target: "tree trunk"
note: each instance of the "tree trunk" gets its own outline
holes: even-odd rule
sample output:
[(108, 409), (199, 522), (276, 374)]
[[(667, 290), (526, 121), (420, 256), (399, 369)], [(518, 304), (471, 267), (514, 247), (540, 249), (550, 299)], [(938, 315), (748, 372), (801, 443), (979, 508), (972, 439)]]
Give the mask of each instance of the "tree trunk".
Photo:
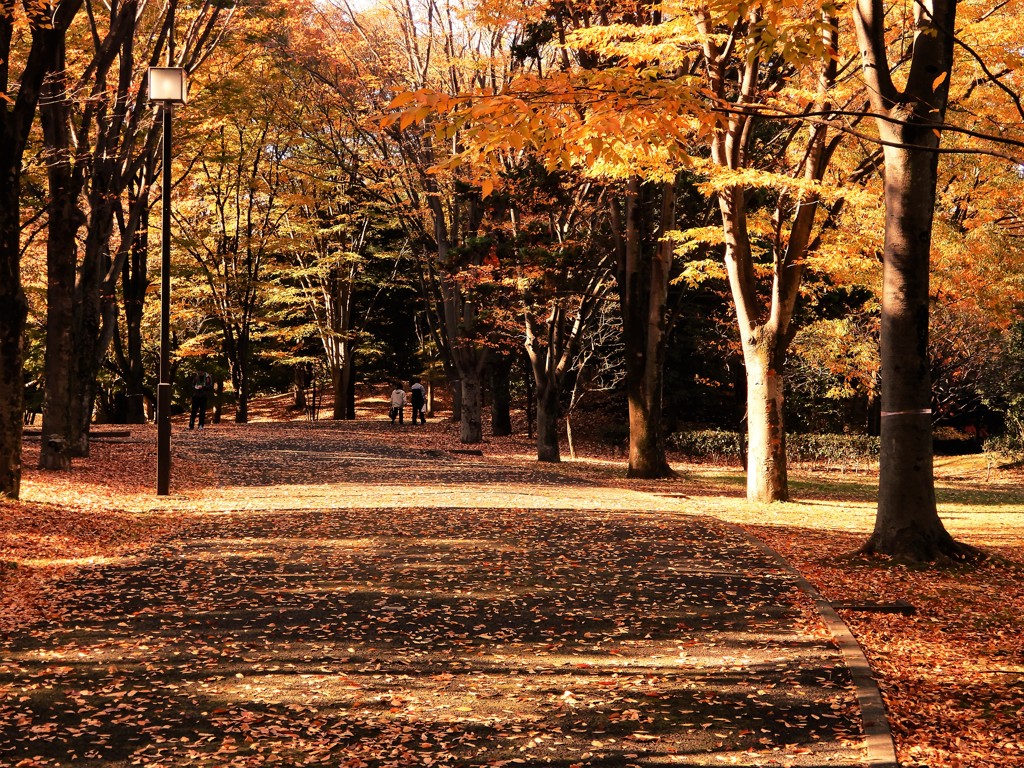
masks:
[(0, 58), (4, 81), (0, 85), (5, 93), (17, 93), (14, 102), (9, 97), (0, 106), (0, 496), (18, 498), (20, 491), (24, 390), (23, 372), (24, 330), (27, 313), (27, 304), (21, 283), (20, 262), (21, 258), (20, 239), (21, 226), (20, 199), (22, 159), (35, 114), (44, 79), (53, 69), (57, 55), (63, 48), (66, 31), (81, 6), (81, 0), (61, 0), (45, 14), (33, 14), (36, 20), (30, 21), (32, 42), (17, 84), (8, 79), (12, 70), (12, 42), (15, 38), (15, 15), (8, 12), (0, 13)]
[(346, 356), (346, 360), (343, 370), (343, 387), (345, 400), (346, 420), (356, 420), (356, 398), (354, 368), (354, 360), (351, 349), (350, 349)]
[(339, 361), (336, 355), (331, 369), (333, 398), (332, 420), (350, 420), (355, 418), (354, 383), (354, 364), (351, 341), (346, 341), (337, 342), (344, 346)]
[(747, 375), (747, 418), (748, 440), (746, 469), (747, 473), (747, 500), (760, 502), (788, 501), (788, 488), (783, 405), (783, 381), (780, 345), (767, 333), (761, 340), (744, 346), (744, 356)]
[(62, 40), (55, 55), (55, 74), (45, 83), (40, 115), (47, 156), (47, 175), (50, 199), (48, 207), (47, 246), (47, 306), (44, 401), (41, 444), (38, 465), (40, 469), (67, 470), (71, 469), (72, 412), (71, 400), (74, 391), (75, 373), (75, 341), (73, 337), (77, 256), (77, 235), (87, 218), (77, 204), (85, 178), (80, 165), (76, 168), (70, 122), (70, 106), (64, 70), (65, 66), (64, 44)]
[(306, 393), (307, 381), (305, 364), (295, 363), (293, 366), (293, 397), (292, 410), (301, 411), (305, 411), (308, 405)]
[(535, 388), (535, 376), (532, 370), (532, 366), (528, 354), (524, 352), (523, 366), (524, 374), (524, 381), (525, 399), (524, 408), (526, 416), (527, 426), (527, 436), (532, 439), (534, 435)]
[(333, 395), (332, 420), (342, 420), (348, 418), (347, 407), (346, 390), (344, 376), (343, 364), (334, 363), (331, 367), (331, 387)]
[(559, 387), (556, 382), (549, 381), (542, 384), (537, 382), (537, 455), (538, 461), (556, 463), (560, 462), (560, 454), (558, 428), (559, 410)]
[(886, 226), (881, 329), (881, 447), (878, 508), (874, 530), (863, 551), (919, 561), (931, 561), (940, 556), (959, 556), (961, 549), (948, 533), (938, 515), (934, 490), (930, 368), (928, 340), (930, 238), (935, 198), (938, 154), (885, 147), (885, 182)]
[(449, 380), (449, 388), (452, 398), (452, 405), (451, 422), (462, 423), (463, 395), (462, 385), (460, 379)]
[[(108, 350), (117, 311), (113, 303), (116, 273), (109, 284), (104, 285), (104, 276), (108, 274), (111, 267), (109, 248), (112, 238), (114, 219), (113, 202), (117, 194), (109, 187), (113, 179), (94, 173), (93, 188), (89, 194), (91, 211), (83, 261), (79, 270), (76, 291), (75, 337), (76, 359), (71, 401), (71, 451), (73, 456), (89, 456), (89, 432), (96, 394), (97, 380), (101, 364)], [(104, 311), (107, 315), (104, 326)]]
[(567, 445), (571, 459), (575, 460), (577, 456), (572, 424), (571, 412), (565, 414), (565, 420), (567, 440)]
[(491, 422), (491, 435), (496, 436), (507, 436), (512, 434), (511, 409), (510, 376), (512, 361), (509, 356), (495, 355), (492, 359), (491, 371), (492, 393)]
[(0, 136), (0, 497), (19, 498), (20, 491), (23, 418), (22, 414), (24, 390), (23, 371), (23, 334), (27, 313), (27, 303), (21, 286), (20, 267), (20, 155), (14, 158), (6, 136)]
[(939, 519), (934, 490), (930, 370), (928, 348), (930, 249), (937, 182), (938, 148), (952, 74), (956, 0), (925, 0), (914, 6), (915, 33), (905, 88), (900, 92), (891, 77), (886, 46), (886, 18), (881, 0), (858, 0), (854, 15), (861, 52), (862, 67), (879, 133), (884, 142), (886, 215), (880, 343), (881, 448), (878, 506), (874, 531), (861, 551), (914, 561), (931, 561), (945, 557), (956, 559), (972, 558), (978, 551), (954, 541)]
[(461, 442), (465, 444), (474, 444), (482, 442), (482, 411), (483, 391), (479, 374), (473, 371), (464, 373), (461, 380), (461, 404), (460, 437)]
[[(645, 200), (644, 188), (637, 179), (631, 179), (627, 187), (624, 223), (614, 223), (622, 217), (613, 208), (613, 224), (617, 232), (619, 256), (618, 281), (622, 319), (630, 434), (627, 477), (646, 478), (672, 477), (674, 473), (668, 463), (663, 443), (662, 402), (669, 276), (672, 260), (672, 243), (655, 236), (654, 243), (647, 232), (650, 201)], [(672, 228), (674, 213), (674, 189), (672, 184), (662, 184), (661, 232)]]
[[(146, 369), (143, 353), (142, 322), (146, 292), (149, 282), (147, 272), (148, 226), (148, 206), (145, 196), (139, 194), (138, 181), (129, 192), (129, 209), (139, 209), (138, 223), (132, 226), (120, 225), (120, 242), (123, 248), (129, 239), (126, 253), (120, 264), (121, 311), (124, 317), (123, 332), (119, 323), (116, 308), (111, 312), (110, 329), (113, 335), (112, 343), (113, 355), (123, 379), (127, 398), (124, 424), (146, 424), (145, 399), (146, 395), (145, 382)], [(116, 283), (111, 288), (112, 295), (118, 291)]]

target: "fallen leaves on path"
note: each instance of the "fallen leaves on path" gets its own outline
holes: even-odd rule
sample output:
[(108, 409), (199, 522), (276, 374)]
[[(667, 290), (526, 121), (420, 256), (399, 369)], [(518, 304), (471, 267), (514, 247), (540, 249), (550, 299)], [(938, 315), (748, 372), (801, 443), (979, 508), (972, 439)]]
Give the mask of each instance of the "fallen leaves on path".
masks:
[[(168, 501), (186, 526), (136, 556), (83, 569), (64, 583), (50, 620), (12, 634), (0, 670), (0, 761), (14, 755), (35, 765), (318, 765), (329, 766), (496, 765), (629, 766), (649, 763), (807, 765), (858, 760), (862, 748), (849, 677), (810, 603), (785, 573), (738, 534), (708, 521), (623, 505), (622, 511), (572, 508), (592, 491), (604, 499), (609, 490), (536, 469), (441, 455), (388, 438), (379, 429), (334, 431), (302, 426), (180, 436), (176, 445), (200, 466), (215, 468), (213, 488), (191, 489)], [(507, 506), (387, 507), (345, 503), (357, 485), (379, 487), (394, 479), (396, 465), (406, 474), (421, 471), (469, 505), (481, 477), (533, 498), (561, 497), (561, 509)], [(291, 497), (308, 492), (317, 504), (305, 508), (275, 493), (275, 478), (289, 483)], [(203, 511), (206, 494), (217, 502), (217, 512)], [(625, 493), (624, 498), (643, 503), (649, 496)]]
[[(486, 499), (485, 508), (511, 507), (527, 485), (530, 501), (561, 497), (569, 507), (600, 496), (602, 504), (629, 510), (645, 494), (651, 510), (712, 513), (740, 523), (794, 563), (829, 598), (846, 602), (906, 599), (919, 609), (914, 617), (844, 612), (879, 676), (904, 766), (1023, 766), (1024, 664), (1019, 618), (1024, 601), (1021, 576), (1022, 504), (1002, 484), (952, 481), (944, 489), (955, 535), (1008, 558), (973, 569), (911, 571), (842, 557), (863, 542), (870, 524), (872, 475), (830, 475), (826, 498), (798, 486), (810, 503), (754, 508), (742, 501), (742, 476), (731, 468), (684, 468), (683, 478), (669, 482), (625, 481), (611, 453), (549, 470), (531, 461), (532, 447), (526, 438), (487, 439), (481, 457), (451, 454), (462, 447), (450, 425), (433, 420), (424, 428), (390, 428), (377, 419), (354, 457), (323, 443), (294, 446), (293, 461), (262, 475), (258, 456), (247, 452), (246, 428), (224, 425), (200, 434), (176, 434), (175, 498), (157, 502), (150, 492), (151, 438), (130, 446), (102, 445), (69, 476), (26, 472), (27, 496), (47, 502), (0, 506), (4, 605), (0, 605), (0, 631), (9, 632), (41, 614), (54, 616), (68, 595), (51, 580), (72, 565), (106, 562), (120, 572), (148, 566), (121, 558), (184, 525), (250, 525), (266, 507), (264, 526), (287, 514), (308, 522), (315, 511), (301, 509), (303, 492), (320, 508), (346, 506), (339, 492), (382, 484), (350, 499), (365, 513), (375, 499), (389, 502), (376, 516), (390, 523), (418, 484), (441, 498), (453, 478), (464, 477), (449, 496)], [(247, 527), (234, 545), (240, 562), (274, 561), (280, 573), (259, 589), (229, 572), (211, 574), (209, 562), (182, 576), (197, 601), (190, 609), (198, 625), (181, 629), (179, 639), (138, 640), (126, 635), (99, 654), (125, 657), (122, 665), (75, 643), (37, 669), (39, 680), (26, 686), (20, 706), (38, 707), (45, 678), (73, 679), (84, 658), (97, 677), (66, 686), (62, 706), (83, 711), (77, 740), (96, 728), (88, 712), (117, 727), (140, 729), (149, 744), (140, 755), (154, 767), (186, 755), (193, 764), (252, 765), (257, 744), (302, 743), (312, 758), (336, 765), (375, 764), (354, 745), (367, 737), (398, 764), (435, 764), (443, 754), (459, 754), (471, 763), (484, 742), (500, 735), (505, 753), (487, 756), (491, 764), (515, 764), (542, 748), (562, 749), (563, 765), (628, 764), (650, 744), (663, 745), (647, 704), (670, 703), (679, 713), (708, 706), (691, 692), (707, 687), (711, 672), (700, 667), (685, 640), (674, 652), (690, 666), (688, 680), (608, 671), (643, 647), (603, 639), (599, 656), (557, 664), (551, 660), (580, 638), (570, 635), (518, 668), (490, 652), (478, 657), (480, 643), (521, 657), (527, 640), (490, 625), (455, 625), (468, 636), (429, 656), (439, 636), (418, 636), (396, 616), (437, 608), (403, 591), (425, 571), (411, 560), (396, 563), (374, 532), (347, 535), (344, 550), (370, 568), (368, 581), (391, 584), (352, 615), (374, 618), (332, 633), (329, 628), (286, 649), (271, 648), (266, 634), (247, 648), (227, 640), (224, 631), (202, 629), (233, 577), (236, 600), (276, 597), (301, 611), (326, 599), (337, 609), (369, 585), (336, 584), (311, 593), (286, 586), (301, 577), (288, 571), (270, 534), (253, 538)], [(744, 739), (764, 756), (719, 755), (746, 764), (780, 764), (800, 757), (800, 745), (763, 745), (759, 727), (730, 729), (723, 718), (694, 724), (714, 748), (723, 734)], [(515, 550), (492, 549), (482, 573), (511, 579), (523, 567)], [(386, 663), (383, 654), (366, 654), (366, 646), (398, 632), (412, 640), (400, 663)], [(500, 711), (537, 698), (536, 679), (548, 683), (534, 713), (566, 715), (554, 725)], [(536, 608), (526, 597), (470, 589), (459, 600)], [(509, 533), (553, 513), (522, 504), (511, 515)], [(547, 568), (551, 581), (571, 580), (579, 557), (570, 552)], [(194, 653), (189, 679), (160, 683), (167, 666)], [(475, 570), (456, 560), (430, 586), (435, 591)], [(568, 633), (601, 618), (564, 611), (559, 618)], [(163, 701), (161, 713), (139, 724), (137, 701)], [(434, 535), (484, 557), (472, 535)], [(33, 716), (31, 738), (55, 739), (51, 721)], [(206, 504), (221, 513), (203, 524), (181, 510)], [(210, 451), (222, 439), (233, 460), (216, 467)], [(434, 530), (426, 510), (418, 507), (419, 536)], [(155, 612), (142, 608), (122, 622), (153, 621)], [(99, 757), (121, 731), (111, 731), (92, 756)], [(205, 705), (189, 723), (173, 713)], [(455, 655), (465, 653), (468, 668), (449, 668)], [(745, 692), (755, 706), (769, 687)], [(747, 676), (742, 655), (734, 656), (734, 671)], [(587, 720), (599, 700), (601, 725)], [(309, 539), (323, 539), (322, 523), (314, 524)], [(151, 604), (154, 596), (139, 585), (138, 597)], [(443, 700), (447, 724), (435, 728)], [(324, 717), (324, 695), (337, 710)], [(353, 704), (373, 715), (353, 717)], [(595, 604), (595, 615), (616, 604)]]

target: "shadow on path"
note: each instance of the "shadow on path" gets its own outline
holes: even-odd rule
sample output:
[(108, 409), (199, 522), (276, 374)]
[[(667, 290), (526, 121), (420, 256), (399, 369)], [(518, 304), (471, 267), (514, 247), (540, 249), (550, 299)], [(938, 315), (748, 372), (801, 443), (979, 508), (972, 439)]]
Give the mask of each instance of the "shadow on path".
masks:
[[(0, 765), (121, 766), (457, 766), (860, 765), (863, 760), (857, 709), (846, 670), (814, 612), (791, 578), (737, 535), (701, 518), (569, 510), (408, 508), (385, 510), (332, 508), (323, 510), (238, 512), (202, 518), (183, 535), (130, 561), (83, 571), (63, 586), (63, 618), (6, 640), (0, 664)], [(294, 453), (267, 460), (313, 468)]]

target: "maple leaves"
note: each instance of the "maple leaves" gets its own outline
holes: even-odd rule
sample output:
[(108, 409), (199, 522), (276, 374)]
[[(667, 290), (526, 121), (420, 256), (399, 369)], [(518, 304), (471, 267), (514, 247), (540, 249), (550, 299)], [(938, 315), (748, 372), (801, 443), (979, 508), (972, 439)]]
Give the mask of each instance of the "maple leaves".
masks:
[[(709, 512), (740, 521), (793, 561), (831, 600), (910, 601), (919, 609), (915, 617), (845, 613), (882, 683), (904, 765), (977, 766), (1010, 764), (1021, 756), (1019, 670), (1024, 654), (1016, 619), (1022, 596), (1017, 563), (994, 560), (978, 568), (944, 571), (886, 568), (839, 557), (855, 547), (870, 519), (871, 483), (801, 476), (808, 504), (755, 506), (733, 499), (741, 480), (733, 470), (692, 468), (673, 484), (614, 480), (610, 464), (582, 461), (545, 469), (529, 462), (526, 438), (490, 441), (483, 457), (453, 457), (443, 449), (458, 445), (452, 426), (433, 419), (423, 431), (396, 431), (371, 418), (330, 427), (299, 422), (215, 428), (176, 441), (184, 495), (156, 501), (143, 478), (152, 472), (152, 429), (140, 427), (130, 443), (96, 442), (93, 456), (67, 478), (26, 472), (27, 495), (69, 499), (60, 507), (34, 504), (2, 507), (3, 560), (21, 563), (2, 570), (5, 615), (30, 607), (7, 598), (24, 590), (29, 560), (55, 556), (84, 568), (58, 588), (38, 584), (32, 603), (45, 623), (8, 623), (0, 675), (0, 761), (36, 766), (120, 761), (154, 765), (330, 765), (641, 764), (645, 761), (820, 765), (833, 756), (855, 761), (860, 740), (846, 674), (812, 608), (799, 597), (789, 576), (770, 567), (735, 534), (680, 512)], [(957, 536), (1009, 558), (1020, 556), (1019, 484), (1009, 476), (984, 485), (982, 466), (950, 465), (940, 493)], [(143, 477), (126, 485), (118, 466)], [(138, 510), (132, 515), (105, 512), (110, 507)]]
[[(737, 535), (694, 518), (516, 508), (381, 508), (351, 502), (354, 483), (378, 484), (384, 473), (445, 472), (453, 488), (469, 477), (537, 482), (555, 493), (586, 488), (581, 482), (476, 460), (467, 468), (458, 460), (380, 442), (389, 432), (370, 422), (328, 430), (301, 423), (188, 436), (187, 451), (234, 488), (205, 491), (236, 511), (194, 516), (187, 529), (132, 560), (83, 571), (61, 592), (61, 619), (20, 632), (0, 668), (0, 684), (13, 694), (3, 698), (0, 752), (40, 765), (73, 765), (87, 760), (153, 765), (513, 765), (542, 763), (639, 765), (654, 756), (683, 760), (700, 753), (742, 754), (742, 762), (791, 763), (858, 754), (859, 744), (846, 673), (792, 580)], [(316, 471), (322, 484), (290, 487), (280, 499), (265, 482), (280, 476), (309, 477)], [(252, 473), (236, 461), (243, 447), (262, 456), (262, 473)], [(297, 451), (313, 431), (319, 436), (316, 450)], [(350, 503), (327, 502), (332, 483)], [(338, 460), (350, 471), (333, 473)]]

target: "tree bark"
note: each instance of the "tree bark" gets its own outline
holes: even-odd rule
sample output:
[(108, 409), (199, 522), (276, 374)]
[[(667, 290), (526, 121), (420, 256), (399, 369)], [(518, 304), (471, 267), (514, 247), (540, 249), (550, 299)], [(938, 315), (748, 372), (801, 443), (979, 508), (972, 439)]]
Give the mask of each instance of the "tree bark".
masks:
[(292, 410), (301, 411), (305, 411), (308, 405), (306, 391), (307, 385), (306, 366), (301, 363), (293, 363), (293, 397)]
[(900, 92), (891, 79), (886, 47), (884, 9), (880, 0), (858, 0), (854, 13), (865, 76), (880, 136), (884, 143), (886, 227), (884, 248), (881, 335), (881, 449), (878, 506), (874, 530), (861, 551), (914, 561), (973, 558), (977, 550), (952, 540), (938, 516), (934, 487), (930, 369), (928, 349), (930, 248), (937, 183), (938, 149), (952, 69), (956, 0), (926, 0), (915, 6), (916, 28), (906, 85)]
[(748, 447), (746, 467), (747, 471), (747, 499), (762, 501), (788, 501), (788, 487), (783, 405), (782, 348), (770, 338), (763, 344), (752, 343), (745, 346), (744, 357), (747, 374), (747, 415)]
[(473, 444), (482, 442), (482, 416), (483, 394), (480, 374), (476, 371), (469, 371), (462, 376), (461, 383), (461, 402), (460, 437), (461, 442), (467, 444)]
[(20, 153), (14, 153), (14, 142), (9, 142), (6, 129), (0, 135), (0, 497), (18, 498), (20, 493), (23, 417), (22, 413), (24, 392), (23, 369), (23, 334), (27, 313), (27, 302), (21, 285), (20, 268), (20, 184), (21, 168)]
[[(127, 424), (145, 424), (144, 395), (145, 363), (143, 356), (142, 324), (145, 296), (150, 281), (147, 274), (148, 248), (148, 215), (143, 215), (140, 224), (132, 239), (130, 257), (125, 260), (121, 283), (127, 341), (125, 358), (122, 367), (128, 398)], [(143, 202), (147, 213), (149, 207)]]
[[(863, 550), (916, 561), (932, 561), (941, 556), (960, 555), (960, 548), (945, 529), (938, 515), (934, 489), (930, 362), (928, 351), (929, 273), (931, 233), (937, 178), (938, 154), (886, 147), (885, 186), (886, 219), (881, 328), (881, 443), (878, 507), (874, 529)], [(920, 141), (922, 136), (910, 134), (904, 140)]]
[(6, 94), (17, 93), (13, 101), (0, 99), (0, 495), (17, 499), (20, 493), (24, 391), (23, 370), (23, 335), (28, 305), (21, 285), (20, 212), (21, 172), (22, 160), (45, 77), (52, 69), (67, 29), (81, 6), (81, 0), (62, 0), (46, 13), (30, 12), (31, 45), (16, 87), (10, 82), (12, 51), (17, 16), (6, 4), (0, 16), (0, 91)]
[(235, 403), (236, 407), (234, 419), (234, 423), (245, 424), (248, 422), (248, 399), (249, 395), (248, 376), (247, 366), (244, 362), (240, 361), (231, 366), (232, 385), (235, 391)]
[(612, 218), (618, 253), (617, 279), (623, 323), (623, 335), (630, 434), (627, 477), (658, 478), (674, 476), (664, 449), (662, 404), (669, 276), (672, 260), (672, 243), (660, 237), (674, 226), (674, 184), (662, 184), (660, 231), (652, 233), (647, 221), (651, 204), (639, 179), (628, 181), (624, 204), (624, 219), (617, 206), (613, 206)]
[(449, 380), (449, 389), (452, 398), (451, 413), (450, 421), (461, 424), (462, 420), (463, 404), (463, 392), (461, 383), (461, 379)]
[(560, 388), (555, 382), (547, 382), (542, 386), (539, 382), (537, 389), (537, 461), (555, 463), (560, 462), (560, 452), (558, 428), (559, 414), (559, 396)]
[(491, 365), (491, 396), (492, 400), (491, 413), (491, 435), (496, 436), (507, 436), (512, 434), (511, 411), (510, 377), (512, 358), (506, 355), (493, 355)]
[(72, 400), (75, 380), (75, 283), (77, 260), (77, 236), (86, 219), (79, 205), (79, 197), (85, 180), (80, 163), (76, 164), (71, 139), (68, 93), (64, 70), (65, 66), (64, 43), (62, 39), (55, 54), (54, 73), (44, 86), (44, 97), (40, 112), (47, 157), (47, 172), (50, 200), (48, 207), (47, 246), (47, 312), (44, 375), (45, 382), (41, 445), (38, 465), (40, 469), (67, 471), (71, 468), (72, 447)]

